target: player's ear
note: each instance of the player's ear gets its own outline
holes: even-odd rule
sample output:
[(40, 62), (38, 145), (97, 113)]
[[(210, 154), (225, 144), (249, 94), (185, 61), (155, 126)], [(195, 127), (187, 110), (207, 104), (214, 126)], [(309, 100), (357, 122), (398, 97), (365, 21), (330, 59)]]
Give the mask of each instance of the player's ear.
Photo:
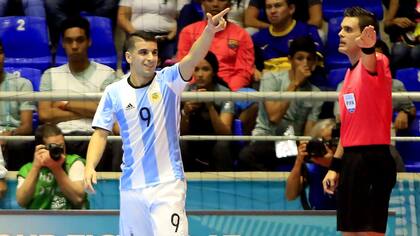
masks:
[(128, 51), (126, 51), (125, 54), (125, 58), (128, 63), (131, 64), (132, 60), (132, 56), (130, 52)]

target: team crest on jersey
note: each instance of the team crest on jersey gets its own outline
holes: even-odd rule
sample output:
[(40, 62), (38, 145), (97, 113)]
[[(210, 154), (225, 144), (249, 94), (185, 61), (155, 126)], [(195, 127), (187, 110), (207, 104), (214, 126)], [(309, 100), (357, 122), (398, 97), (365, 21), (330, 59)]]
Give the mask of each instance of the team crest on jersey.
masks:
[(235, 49), (239, 47), (239, 43), (238, 40), (233, 39), (229, 39), (228, 42), (228, 47), (232, 49)]
[(157, 83), (156, 83), (152, 84), (152, 85), (148, 95), (149, 97), (149, 99), (152, 104), (156, 104), (160, 102), (162, 98), (162, 95), (160, 91), (159, 86)]

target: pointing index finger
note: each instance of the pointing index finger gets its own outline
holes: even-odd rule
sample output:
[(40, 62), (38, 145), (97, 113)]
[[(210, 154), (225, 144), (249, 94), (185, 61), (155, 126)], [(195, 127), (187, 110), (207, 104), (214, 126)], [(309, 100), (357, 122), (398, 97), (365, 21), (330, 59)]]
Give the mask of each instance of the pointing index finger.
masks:
[(218, 19), (221, 18), (225, 15), (230, 11), (230, 8), (228, 8), (224, 9), (224, 10), (220, 12), (216, 15), (214, 16)]

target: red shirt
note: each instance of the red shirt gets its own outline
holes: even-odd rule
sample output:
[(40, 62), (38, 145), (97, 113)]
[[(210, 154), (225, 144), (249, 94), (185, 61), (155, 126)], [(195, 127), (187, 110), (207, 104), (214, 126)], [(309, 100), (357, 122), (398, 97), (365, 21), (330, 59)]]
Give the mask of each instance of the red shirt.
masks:
[[(248, 32), (236, 24), (229, 22), (224, 30), (217, 33), (214, 38), (210, 49), (217, 57), (219, 64), (219, 69), (218, 76), (226, 82), (231, 90), (235, 91), (241, 88), (249, 86), (251, 84), (254, 65), (254, 52), (252, 40)], [(193, 44), (201, 34), (207, 24), (207, 21), (201, 21), (189, 25), (182, 30), (179, 36), (177, 58), (178, 61), (182, 59), (189, 51)]]
[(354, 68), (349, 69), (346, 74), (342, 89), (339, 93), (339, 102), (341, 122), (341, 132), (340, 139), (343, 147), (367, 145), (378, 145), (382, 144), (386, 145), (390, 144), (390, 134), (392, 118), (392, 78), (390, 73), (388, 60), (383, 54), (377, 53), (376, 56), (377, 61), (376, 68), (376, 74), (368, 72), (360, 60)]

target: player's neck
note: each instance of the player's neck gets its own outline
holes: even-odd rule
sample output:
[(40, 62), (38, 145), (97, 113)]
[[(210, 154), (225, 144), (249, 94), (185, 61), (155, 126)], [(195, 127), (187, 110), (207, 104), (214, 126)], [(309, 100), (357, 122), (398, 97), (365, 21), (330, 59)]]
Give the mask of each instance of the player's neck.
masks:
[(134, 73), (132, 73), (130, 77), (130, 82), (133, 86), (137, 87), (141, 87), (145, 85), (150, 83), (151, 80), (153, 80), (154, 76), (148, 77), (137, 75)]

